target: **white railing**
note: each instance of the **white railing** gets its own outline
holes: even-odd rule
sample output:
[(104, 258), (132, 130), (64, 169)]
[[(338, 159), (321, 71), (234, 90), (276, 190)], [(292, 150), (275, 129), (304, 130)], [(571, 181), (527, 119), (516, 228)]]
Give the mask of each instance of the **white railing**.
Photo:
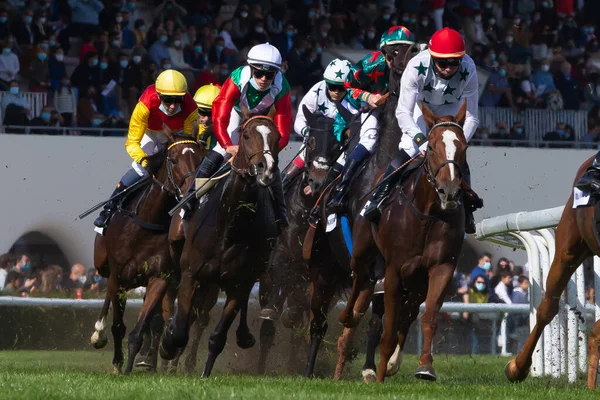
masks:
[[(532, 375), (537, 376), (549, 375), (555, 377), (566, 376), (571, 383), (576, 380), (578, 370), (584, 373), (587, 371), (587, 351), (586, 318), (590, 310), (596, 320), (600, 318), (600, 258), (594, 257), (594, 278), (595, 292), (594, 307), (586, 304), (583, 268), (578, 268), (569, 281), (567, 288), (560, 301), (559, 313), (544, 331), (533, 354)], [(555, 252), (555, 228), (559, 221), (564, 207), (528, 212), (522, 212), (486, 219), (477, 225), (476, 238), (515, 248), (527, 250), (530, 284), (530, 330), (534, 327), (536, 313), (544, 292), (546, 281)]]

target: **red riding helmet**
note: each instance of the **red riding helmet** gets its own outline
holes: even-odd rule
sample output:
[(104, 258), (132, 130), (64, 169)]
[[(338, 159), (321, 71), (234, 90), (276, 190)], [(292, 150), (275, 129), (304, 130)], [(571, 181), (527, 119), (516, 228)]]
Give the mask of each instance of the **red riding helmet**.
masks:
[(462, 58), (465, 54), (465, 43), (461, 34), (454, 30), (446, 27), (434, 33), (429, 42), (429, 50), (431, 55), (436, 58)]

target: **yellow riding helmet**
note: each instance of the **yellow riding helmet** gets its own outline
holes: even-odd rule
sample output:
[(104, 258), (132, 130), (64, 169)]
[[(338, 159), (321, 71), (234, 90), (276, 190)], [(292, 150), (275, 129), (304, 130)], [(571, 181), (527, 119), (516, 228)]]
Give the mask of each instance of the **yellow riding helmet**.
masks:
[(212, 105), (215, 98), (219, 95), (220, 91), (220, 87), (216, 86), (212, 84), (208, 84), (203, 86), (198, 89), (194, 95), (194, 100), (199, 108), (206, 109), (212, 109)]
[(187, 83), (186, 79), (183, 74), (173, 69), (169, 69), (162, 72), (157, 78), (155, 84), (156, 92), (162, 95), (169, 96), (182, 96), (186, 94), (187, 90)]

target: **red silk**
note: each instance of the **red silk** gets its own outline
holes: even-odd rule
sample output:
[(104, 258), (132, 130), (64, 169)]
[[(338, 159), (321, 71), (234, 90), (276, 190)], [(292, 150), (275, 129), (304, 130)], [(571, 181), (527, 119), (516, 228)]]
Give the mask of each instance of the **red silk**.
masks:
[(215, 136), (221, 147), (226, 148), (232, 144), (231, 139), (227, 130), (230, 120), (230, 116), (236, 102), (239, 98), (241, 94), (236, 84), (229, 77), (223, 85), (219, 94), (215, 99), (212, 106), (213, 120), (213, 127)]
[(275, 107), (276, 111), (274, 118), (274, 122), (278, 129), (281, 136), (279, 143), (279, 150), (283, 149), (289, 142), (293, 122), (291, 100), (291, 96), (289, 92), (287, 92), (275, 103)]

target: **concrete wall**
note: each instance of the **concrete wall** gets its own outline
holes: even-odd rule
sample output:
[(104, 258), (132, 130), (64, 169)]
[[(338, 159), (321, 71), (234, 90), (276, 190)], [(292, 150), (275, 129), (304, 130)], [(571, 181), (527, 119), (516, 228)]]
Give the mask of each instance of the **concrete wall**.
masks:
[[(124, 150), (124, 138), (53, 137), (39, 136), (0, 135), (0, 180), (4, 188), (0, 194), (0, 220), (2, 224), (0, 231), (0, 252), (7, 251), (20, 236), (31, 231), (39, 231), (55, 239), (70, 263), (81, 262), (88, 266), (92, 266), (92, 252), (94, 236), (93, 225), (94, 214), (81, 221), (76, 218), (79, 214), (108, 196), (121, 176), (129, 166), (130, 159)], [(486, 207), (475, 215), (477, 220), (512, 212), (535, 210), (564, 204), (569, 195), (569, 189), (578, 166), (595, 152), (588, 150), (560, 150), (470, 147), (469, 155), (474, 187), (484, 199)], [(281, 164), (287, 163), (297, 151), (299, 144), (294, 142), (281, 156)], [(484, 248), (478, 242), (469, 245), (478, 251)], [(525, 262), (521, 254), (517, 261)]]

